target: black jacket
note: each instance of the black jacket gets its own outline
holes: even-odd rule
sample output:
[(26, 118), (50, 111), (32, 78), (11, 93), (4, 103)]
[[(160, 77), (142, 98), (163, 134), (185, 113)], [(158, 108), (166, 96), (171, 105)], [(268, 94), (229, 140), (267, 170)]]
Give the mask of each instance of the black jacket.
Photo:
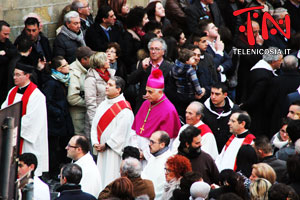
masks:
[(287, 113), (283, 113), (282, 110), (282, 106), (284, 103), (286, 96), (290, 93), (294, 92), (299, 87), (300, 83), (300, 74), (296, 71), (292, 71), (288, 72), (283, 72), (280, 76), (272, 78), (272, 79), (269, 84), (267, 93), (266, 94), (265, 104), (266, 114), (267, 112), (270, 120), (268, 124), (269, 125), (266, 129), (268, 133), (270, 133), (269, 137), (275, 133), (281, 128), (280, 125), (281, 118), (286, 116)]
[[(273, 72), (264, 68), (257, 68), (249, 72), (248, 84), (246, 96), (246, 99), (241, 107), (241, 109), (246, 110), (249, 114), (251, 117), (251, 125), (250, 130), (255, 136), (259, 135), (264, 134), (265, 127), (264, 120), (268, 115), (268, 113), (266, 113), (266, 109), (264, 106), (265, 98), (269, 88), (269, 83), (274, 76)], [(260, 62), (256, 65), (260, 67), (264, 65), (263, 62), (258, 61)]]
[[(205, 19), (206, 16), (207, 18), (207, 15), (202, 6), (200, 2), (200, 0), (195, 0), (191, 5), (187, 7), (185, 11), (187, 18), (187, 22), (186, 22), (188, 27), (189, 33), (195, 33), (198, 29), (198, 24), (200, 20)], [(220, 25), (225, 25), (222, 17), (220, 11), (216, 2), (212, 3), (214, 4), (209, 5), (210, 11), (213, 18), (212, 20), (214, 24), (218, 27), (222, 26)]]
[(12, 88), (8, 86), (8, 81), (10, 76), (12, 79), (12, 75), (9, 72), (9, 64), (12, 58), (17, 54), (17, 50), (10, 40), (6, 39), (4, 43), (0, 42), (0, 51), (5, 51), (5, 55), (0, 55), (0, 105), (3, 103), (8, 93), (9, 89), (11, 89)]
[(59, 187), (59, 188), (55, 191), (60, 192), (60, 196), (55, 200), (74, 200), (72, 199), (81, 200), (96, 200), (96, 198), (90, 194), (87, 193), (82, 191), (80, 185), (70, 184), (67, 183)]
[(225, 102), (224, 111), (220, 114), (216, 112), (216, 108), (215, 107), (211, 101), (209, 97), (204, 104), (205, 106), (203, 122), (208, 125), (211, 129), (214, 135), (216, 140), (219, 153), (221, 152), (223, 147), (229, 138), (232, 134), (229, 131), (229, 129), (228, 122), (232, 112), (239, 110), (239, 109), (238, 105), (234, 104), (228, 97), (226, 97)]
[(53, 56), (63, 56), (69, 64), (70, 64), (76, 60), (76, 56), (75, 51), (76, 53), (77, 48), (81, 46), (81, 43), (77, 41), (71, 39), (62, 33), (59, 33), (55, 39), (53, 45)]
[[(51, 61), (52, 57), (52, 51), (49, 42), (48, 38), (41, 32), (40, 32), (39, 36), (40, 40), (39, 41), (42, 47), (43, 52), (38, 52), (35, 42), (32, 46), (32, 50), (28, 57), (32, 59), (32, 66), (35, 66), (36, 68), (38, 61), (38, 59), (43, 58), (43, 56), (44, 56), (47, 62)], [(17, 37), (14, 44), (16, 45), (20, 39), (26, 35), (26, 34), (23, 30), (21, 34), (21, 35)]]
[(277, 178), (276, 180), (277, 182), (286, 183), (288, 179), (286, 163), (286, 161), (278, 159), (273, 155), (272, 156), (268, 156), (262, 159), (261, 162), (268, 164), (273, 168), (276, 173)]
[(297, 32), (299, 32), (300, 30), (300, 23), (299, 25), (300, 17), (300, 7), (297, 8), (297, 7), (290, 2), (290, 0), (286, 0), (284, 6), (287, 9), (290, 16), (291, 22), (291, 28), (295, 30)]
[(47, 110), (48, 122), (48, 135), (51, 136), (72, 136), (74, 133), (74, 129), (71, 117), (69, 111), (69, 109), (67, 99), (67, 90), (63, 83), (60, 82), (49, 76), (47, 82), (46, 80), (42, 87), (42, 91), (46, 97)]
[(108, 43), (112, 42), (116, 42), (121, 46), (123, 45), (121, 39), (122, 37), (121, 32), (119, 32), (116, 28), (112, 27), (113, 28), (109, 31), (110, 41), (107, 37), (104, 31), (98, 23), (94, 23), (94, 24), (89, 27), (91, 28), (88, 28), (85, 35), (85, 39), (86, 45), (90, 47), (93, 51), (105, 52), (107, 48)]

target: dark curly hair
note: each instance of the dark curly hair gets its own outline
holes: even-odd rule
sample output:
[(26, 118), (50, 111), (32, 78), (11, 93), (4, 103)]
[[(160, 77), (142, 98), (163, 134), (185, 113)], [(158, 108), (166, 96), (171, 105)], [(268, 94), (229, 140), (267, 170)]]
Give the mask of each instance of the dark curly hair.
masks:
[(132, 28), (140, 26), (142, 26), (143, 19), (145, 15), (146, 14), (147, 14), (144, 8), (140, 6), (137, 6), (130, 10), (130, 11), (127, 17), (127, 28)]
[(184, 156), (179, 155), (175, 155), (167, 159), (166, 165), (168, 165), (168, 167), (175, 175), (175, 176), (177, 179), (181, 177), (186, 173), (192, 171), (191, 163), (190, 163), (189, 159), (188, 159)]

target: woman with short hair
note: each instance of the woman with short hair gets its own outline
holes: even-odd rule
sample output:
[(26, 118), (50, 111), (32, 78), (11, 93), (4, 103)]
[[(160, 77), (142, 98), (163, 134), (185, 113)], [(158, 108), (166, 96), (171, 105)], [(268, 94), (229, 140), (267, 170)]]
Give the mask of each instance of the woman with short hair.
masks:
[(110, 68), (109, 60), (108, 59), (106, 53), (102, 52), (97, 52), (91, 56), (90, 59), (90, 65), (92, 67), (88, 70), (85, 81), (85, 96), (87, 112), (87, 116), (85, 126), (85, 131), (87, 135), (88, 138), (90, 138), (90, 130), (91, 126), (95, 113), (96, 109), (100, 103), (104, 100), (106, 95), (105, 92), (105, 88), (110, 77), (114, 76), (115, 74), (115, 70)]

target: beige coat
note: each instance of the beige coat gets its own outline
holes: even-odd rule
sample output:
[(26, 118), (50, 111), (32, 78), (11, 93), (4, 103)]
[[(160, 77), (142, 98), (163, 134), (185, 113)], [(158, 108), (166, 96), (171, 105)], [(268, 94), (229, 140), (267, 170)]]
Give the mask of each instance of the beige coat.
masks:
[(70, 107), (71, 108), (69, 108), (73, 123), (74, 127), (75, 134), (84, 134), (86, 107), (86, 105), (84, 95), (84, 85), (87, 72), (87, 69), (82, 66), (80, 62), (76, 59), (70, 66), (70, 84), (68, 88), (68, 92), (67, 99), (69, 103)]
[[(88, 133), (88, 137), (90, 138), (90, 130), (95, 113), (96, 109), (101, 102), (104, 101), (106, 95), (105, 92), (105, 88), (107, 83), (103, 80), (95, 69), (91, 68), (88, 71), (85, 81), (85, 96), (87, 112), (86, 118), (85, 129), (86, 133)], [(109, 72), (111, 76), (115, 76), (115, 70), (113, 69), (108, 69)]]

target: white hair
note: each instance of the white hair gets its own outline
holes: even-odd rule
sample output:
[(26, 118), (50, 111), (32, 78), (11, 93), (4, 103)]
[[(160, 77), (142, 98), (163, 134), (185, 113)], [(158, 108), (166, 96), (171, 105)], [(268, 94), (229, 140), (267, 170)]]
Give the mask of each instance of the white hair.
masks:
[(71, 22), (71, 18), (75, 18), (79, 17), (79, 16), (78, 12), (74, 11), (72, 11), (68, 12), (66, 15), (65, 13), (64, 19), (64, 23), (68, 23), (66, 22), (70, 23)]

